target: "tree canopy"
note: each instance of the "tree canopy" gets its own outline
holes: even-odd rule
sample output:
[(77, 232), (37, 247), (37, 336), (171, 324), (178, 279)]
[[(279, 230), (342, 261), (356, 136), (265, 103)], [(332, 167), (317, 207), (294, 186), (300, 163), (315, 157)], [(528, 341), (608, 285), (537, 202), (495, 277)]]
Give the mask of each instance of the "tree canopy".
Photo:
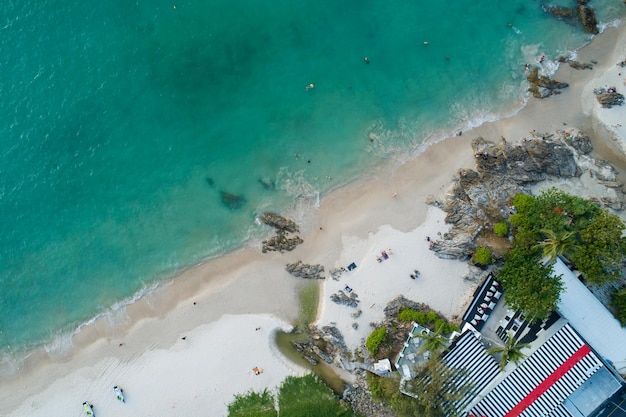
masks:
[(529, 319), (546, 319), (556, 309), (563, 286), (560, 276), (552, 276), (552, 266), (543, 264), (535, 251), (535, 256), (514, 247), (505, 257), (504, 265), (497, 275), (506, 292), (507, 303), (511, 308), (522, 311)]
[(509, 331), (507, 339), (504, 346), (495, 346), (487, 349), (487, 354), (500, 354), (500, 370), (504, 370), (506, 366), (509, 362), (514, 362), (516, 365), (527, 356), (521, 351), (530, 345), (526, 343), (519, 343), (517, 339), (514, 339), (513, 332)]
[(405, 389), (414, 395), (415, 416), (426, 417), (440, 417), (453, 416), (457, 415), (456, 403), (463, 398), (471, 387), (464, 383), (462, 383), (464, 375), (462, 371), (448, 367), (437, 355), (433, 355), (428, 361), (416, 370), (416, 377), (410, 381), (405, 385)]
[(529, 317), (545, 319), (557, 306), (563, 286), (559, 277), (553, 277), (551, 266), (543, 264), (541, 257), (553, 260), (558, 256), (566, 257), (588, 282), (600, 284), (618, 278), (626, 256), (626, 240), (622, 236), (625, 226), (619, 217), (604, 210), (591, 201), (551, 188), (534, 197), (522, 194), (516, 195), (511, 202), (517, 211), (509, 218), (513, 231), (513, 247), (505, 257), (504, 267), (498, 272), (498, 277), (507, 293), (507, 302), (514, 308), (520, 310)]

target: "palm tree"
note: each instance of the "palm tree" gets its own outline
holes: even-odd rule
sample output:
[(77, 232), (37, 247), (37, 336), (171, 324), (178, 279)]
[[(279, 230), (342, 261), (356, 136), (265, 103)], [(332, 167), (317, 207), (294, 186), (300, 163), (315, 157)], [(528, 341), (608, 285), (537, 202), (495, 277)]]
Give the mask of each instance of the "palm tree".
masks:
[(520, 343), (513, 337), (513, 333), (509, 330), (507, 340), (504, 346), (495, 346), (487, 349), (487, 354), (501, 354), (500, 363), (500, 370), (504, 370), (504, 369), (509, 362), (513, 362), (517, 365), (523, 359), (528, 356), (520, 351), (530, 345), (527, 343)]
[(537, 244), (537, 247), (542, 248), (544, 257), (548, 257), (553, 262), (557, 256), (571, 254), (576, 247), (577, 242), (576, 239), (576, 232), (564, 230), (556, 231), (549, 229), (542, 229), (542, 233), (547, 237), (543, 241)]
[(447, 347), (448, 343), (448, 339), (442, 335), (443, 325), (442, 323), (435, 331), (413, 334), (423, 340), (423, 344), (419, 349), (417, 353), (421, 354), (428, 351), (434, 354), (438, 353), (442, 351)]

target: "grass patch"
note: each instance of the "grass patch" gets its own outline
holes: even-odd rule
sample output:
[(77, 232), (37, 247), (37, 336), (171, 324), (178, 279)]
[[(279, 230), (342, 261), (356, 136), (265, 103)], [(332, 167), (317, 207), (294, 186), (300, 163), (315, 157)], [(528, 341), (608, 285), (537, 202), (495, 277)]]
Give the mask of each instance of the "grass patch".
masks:
[[(362, 417), (361, 415), (353, 411), (349, 406), (342, 402), (324, 382), (313, 374), (309, 374), (301, 377), (287, 377), (278, 390), (277, 401), (281, 417), (307, 417), (330, 416), (353, 417)], [(234, 401), (228, 405), (228, 417), (263, 417), (278, 416), (279, 414), (275, 407), (276, 401), (275, 397), (268, 392), (259, 393), (251, 392), (247, 394), (236, 396)]]

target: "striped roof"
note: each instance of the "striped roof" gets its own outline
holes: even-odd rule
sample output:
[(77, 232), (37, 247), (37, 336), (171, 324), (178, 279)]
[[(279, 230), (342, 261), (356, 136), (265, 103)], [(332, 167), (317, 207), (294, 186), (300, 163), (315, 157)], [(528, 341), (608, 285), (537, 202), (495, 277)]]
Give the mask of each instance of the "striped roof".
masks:
[(546, 416), (573, 417), (561, 403), (603, 366), (600, 360), (568, 323), (566, 324), (544, 343), (528, 358), (501, 382), (484, 398), (471, 409), (470, 415), (490, 417), (535, 417)]
[(472, 331), (466, 331), (457, 339), (449, 351), (444, 355), (443, 360), (450, 369), (461, 371), (459, 379), (454, 380), (457, 386), (462, 386), (469, 387), (463, 398), (458, 401), (453, 405), (443, 405), (458, 410), (463, 410), (478, 393), (487, 385), (488, 385), (499, 372), (499, 368), (497, 363), (493, 357), (487, 354), (484, 346)]

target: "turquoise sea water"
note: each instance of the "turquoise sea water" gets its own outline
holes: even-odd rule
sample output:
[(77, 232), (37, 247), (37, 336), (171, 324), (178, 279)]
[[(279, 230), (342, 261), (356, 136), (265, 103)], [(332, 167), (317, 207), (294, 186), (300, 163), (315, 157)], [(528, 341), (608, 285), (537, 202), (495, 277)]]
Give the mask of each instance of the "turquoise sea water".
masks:
[[(369, 175), (375, 166), (399, 153), (412, 153), (424, 142), (516, 110), (525, 93), (523, 66), (544, 54), (550, 58), (582, 46), (590, 40), (577, 25), (555, 20), (543, 12), (540, 1), (494, 0), (429, 2), (355, 0), (314, 2), (298, 0), (175, 0), (86, 2), (75, 0), (7, 0), (0, 9), (0, 321), (0, 351), (6, 358), (75, 330), (78, 325), (190, 265), (246, 245), (268, 232), (253, 221), (258, 213), (314, 210), (319, 196), (359, 176)], [(625, 13), (622, 0), (593, 0), (601, 21), (608, 24)], [(221, 202), (221, 191), (243, 197), (236, 209)]]

